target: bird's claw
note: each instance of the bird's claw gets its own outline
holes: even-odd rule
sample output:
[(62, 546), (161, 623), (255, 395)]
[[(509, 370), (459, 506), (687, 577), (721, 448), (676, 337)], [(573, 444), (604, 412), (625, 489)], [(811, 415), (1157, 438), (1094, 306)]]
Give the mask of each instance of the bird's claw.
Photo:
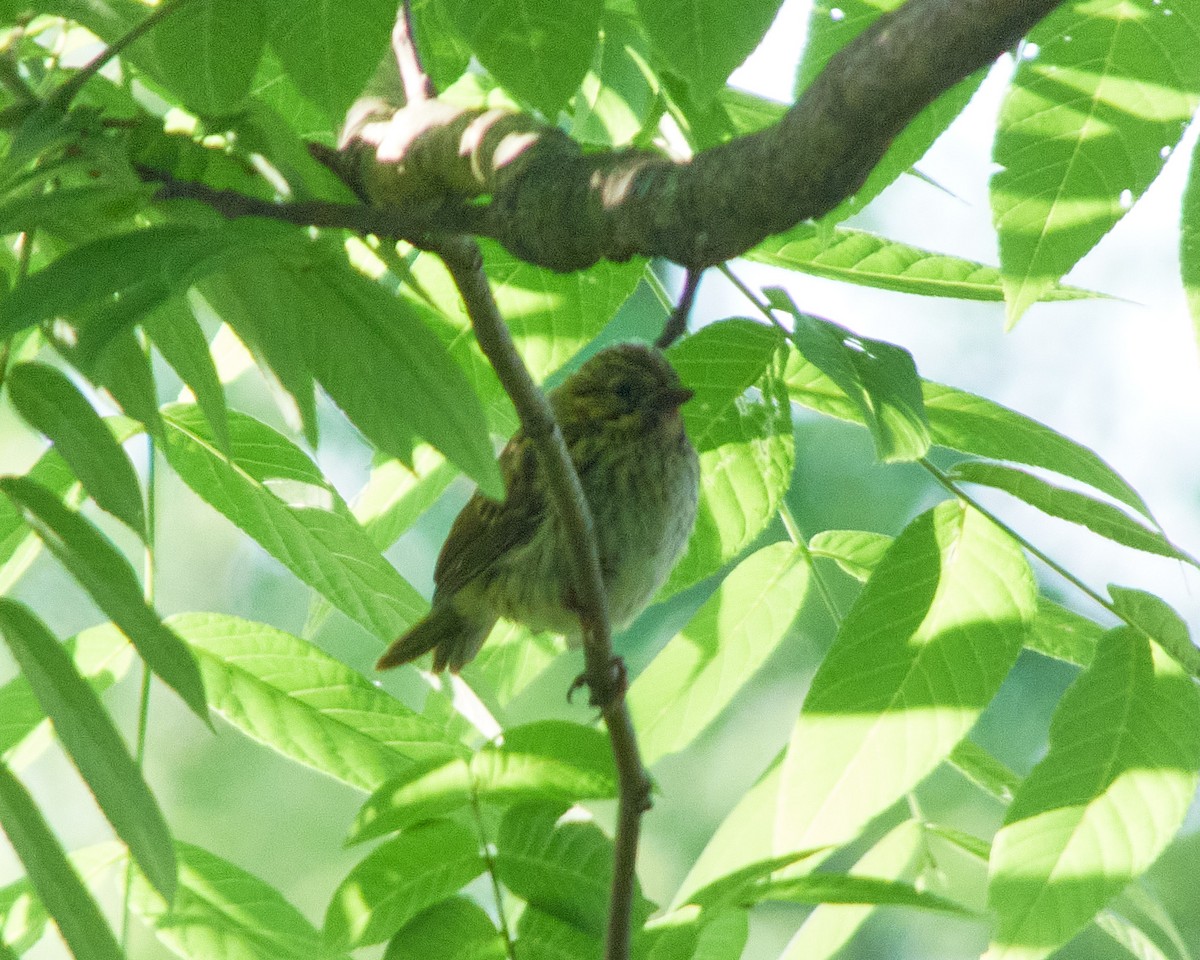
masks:
[[(605, 684), (605, 688), (609, 695), (607, 699), (611, 702), (623, 698), (628, 688), (628, 677), (626, 665), (622, 657), (614, 656), (609, 663), (610, 676), (609, 681)], [(594, 707), (601, 707), (605, 705), (597, 695), (595, 688), (590, 685), (586, 670), (574, 679), (567, 692), (567, 702), (572, 704), (575, 693), (581, 688), (590, 687), (589, 704)]]

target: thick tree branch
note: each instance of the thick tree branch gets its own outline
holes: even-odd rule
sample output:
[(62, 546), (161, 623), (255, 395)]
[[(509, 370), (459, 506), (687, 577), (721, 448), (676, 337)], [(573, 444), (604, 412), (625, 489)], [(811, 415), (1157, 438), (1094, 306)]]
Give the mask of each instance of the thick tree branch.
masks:
[[(602, 259), (622, 261), (636, 255), (663, 257), (697, 270), (742, 254), (768, 236), (829, 211), (858, 188), (904, 126), (943, 92), (1005, 52), (1063, 0), (913, 0), (881, 18), (838, 53), (777, 125), (700, 153), (682, 164), (642, 150), (586, 154), (563, 132), (524, 115), (495, 110), (464, 110), (427, 97), (411, 98), (406, 106), (387, 115), (375, 100), (346, 132), (336, 168), (376, 209), (331, 204), (264, 204), (224, 192), (196, 190), (189, 195), (208, 200), (228, 216), (253, 215), (324, 226), (337, 226), (420, 243), (434, 236), (466, 233), (493, 238), (523, 260), (560, 271), (580, 270)], [(181, 185), (168, 182), (160, 197), (183, 196)]]
[(881, 18), (838, 53), (777, 125), (706, 151), (682, 164), (642, 150), (586, 155), (565, 133), (524, 116), (495, 111), (457, 110), (435, 101), (410, 105), (387, 118), (365, 123), (349, 138), (358, 151), (360, 177), (374, 201), (391, 205), (434, 194), (491, 195), (478, 232), (496, 239), (518, 257), (559, 271), (581, 269), (603, 258), (621, 261), (635, 255), (662, 256), (693, 269), (710, 266), (745, 252), (766, 237), (827, 212), (857, 189), (897, 135), (928, 103), (1011, 47), (1062, 0), (913, 0)]

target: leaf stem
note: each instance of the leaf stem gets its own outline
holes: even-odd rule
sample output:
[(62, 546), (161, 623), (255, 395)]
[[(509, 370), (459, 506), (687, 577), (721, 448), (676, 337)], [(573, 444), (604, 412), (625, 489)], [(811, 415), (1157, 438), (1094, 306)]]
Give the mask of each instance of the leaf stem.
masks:
[[(147, 432), (148, 458), (146, 481), (146, 536), (143, 554), (143, 595), (147, 604), (153, 608), (156, 594), (156, 512), (157, 490), (157, 449), (153, 435)], [(143, 660), (139, 698), (134, 757), (138, 770), (143, 768), (145, 759), (150, 705), (152, 671)], [(133, 858), (127, 858), (122, 908), (121, 937), (122, 951), (127, 952), (131, 915), (131, 899), (133, 872)], [(144, 347), (149, 351), (149, 343)]]
[(835, 627), (840, 628), (844, 619), (835, 602), (831, 591), (808, 546), (807, 541), (787, 504), (783, 503), (779, 508), (779, 516), (790, 539), (804, 557), (811, 573), (819, 595)]
[(1138, 625), (1127, 620), (1113, 604), (1056, 561), (1030, 542), (951, 480), (948, 475), (937, 467), (926, 458), (922, 458), (917, 462), (933, 477), (935, 481), (952, 495), (968, 504), (1003, 530), (1032, 555), (1103, 608), (1137, 629), (1142, 630)]
[(493, 847), (487, 832), (478, 798), (476, 782), (472, 776), (470, 793), (471, 807), (493, 893), (501, 933), (505, 943), (505, 952), (508, 960), (516, 960), (515, 943), (508, 920), (503, 893), (498, 876)]

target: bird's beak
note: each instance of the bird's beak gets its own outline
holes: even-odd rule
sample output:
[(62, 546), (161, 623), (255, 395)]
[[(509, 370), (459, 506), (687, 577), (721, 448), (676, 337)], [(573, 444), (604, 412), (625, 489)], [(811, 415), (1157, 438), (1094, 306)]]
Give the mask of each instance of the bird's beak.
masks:
[(663, 403), (677, 407), (681, 406), (694, 397), (694, 391), (685, 387), (680, 386), (678, 387), (673, 387), (663, 392), (662, 397)]

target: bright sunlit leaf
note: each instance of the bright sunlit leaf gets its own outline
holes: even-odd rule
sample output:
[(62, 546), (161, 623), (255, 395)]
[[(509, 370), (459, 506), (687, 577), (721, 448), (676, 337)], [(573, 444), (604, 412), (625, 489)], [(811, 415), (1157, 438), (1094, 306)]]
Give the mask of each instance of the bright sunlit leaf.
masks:
[(856, 601), (813, 680), (784, 761), (775, 832), (776, 853), (845, 842), (932, 771), (966, 734), (994, 695), (1015, 660), (1034, 610), (1035, 588), (1031, 572), (1017, 545), (990, 521), (960, 503), (948, 502), (914, 520), (889, 549)]
[(1200, 761), (1200, 696), (1192, 682), (1173, 660), (1130, 627), (1109, 631), (1101, 641), (1094, 661), (1063, 697), (1052, 721), (1049, 753), (1023, 781), (995, 839), (990, 866), (989, 900), (999, 919), (987, 960), (1039, 960), (1067, 941), (1116, 894), (1150, 866), (1178, 831), (1195, 792)]
[(203, 499), (258, 542), (305, 583), (313, 587), (339, 609), (388, 643), (424, 614), (427, 604), (385, 559), (311, 460), (280, 433), (243, 414), (230, 413), (230, 455), (227, 459), (217, 448), (206, 420), (196, 406), (178, 405), (163, 409), (168, 438), (163, 453), (176, 472)]
[[(676, 344), (667, 354), (685, 384), (696, 394), (682, 409), (689, 436), (701, 457), (701, 496), (695, 528), (686, 551), (663, 590), (667, 596), (711, 574), (749, 545), (774, 515), (790, 480), (794, 451), (791, 411), (779, 372), (782, 338), (777, 329), (738, 319), (712, 324)], [(758, 396), (745, 395), (753, 386)]]
[(1031, 33), (1002, 108), (993, 156), (1000, 168), (991, 181), (992, 208), (999, 241), (1009, 324), (1013, 324), (1119, 221), (1157, 177), (1200, 102), (1200, 62), (1193, 54), (1200, 41), (1200, 24), (1188, 4), (1161, 3), (1156, 0), (1093, 0), (1061, 6)]
[(320, 932), (276, 889), (255, 875), (197, 846), (181, 843), (176, 845), (179, 862), (179, 889), (174, 902), (168, 905), (135, 874), (130, 906), (153, 927), (159, 940), (179, 956), (192, 960), (342, 960), (346, 956), (325, 942)]
[(325, 932), (331, 943), (347, 947), (378, 943), (386, 940), (424, 909), (454, 894), (483, 871), (485, 866), (476, 838), (463, 826), (448, 820), (434, 820), (413, 826), (397, 837), (378, 846), (351, 871), (335, 892), (326, 915)]
[(652, 764), (663, 756), (683, 749), (704, 731), (737, 694), (786, 635), (807, 594), (809, 569), (803, 555), (790, 543), (778, 543), (757, 551), (739, 565), (630, 687), (629, 702), (645, 763)]

